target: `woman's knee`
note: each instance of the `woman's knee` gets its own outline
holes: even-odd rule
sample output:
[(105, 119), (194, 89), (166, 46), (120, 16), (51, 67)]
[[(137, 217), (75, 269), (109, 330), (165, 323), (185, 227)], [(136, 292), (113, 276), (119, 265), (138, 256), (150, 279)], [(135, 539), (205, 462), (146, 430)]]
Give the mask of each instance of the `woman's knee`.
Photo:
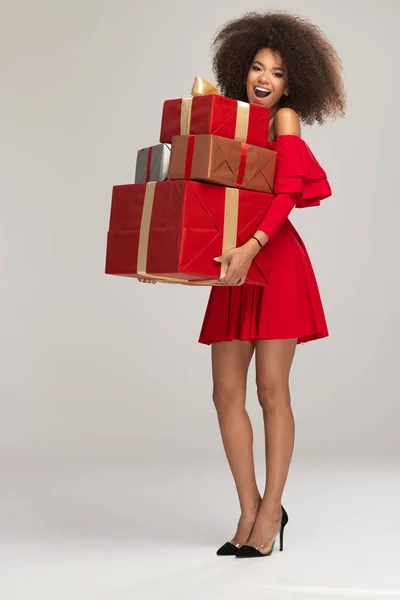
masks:
[(290, 406), (290, 394), (288, 381), (272, 377), (261, 382), (257, 382), (257, 392), (258, 400), (264, 411), (271, 412)]
[(238, 385), (237, 386), (231, 385), (224, 386), (218, 385), (219, 386), (214, 386), (212, 398), (217, 412), (224, 414), (229, 411), (244, 407), (245, 403), (245, 389)]

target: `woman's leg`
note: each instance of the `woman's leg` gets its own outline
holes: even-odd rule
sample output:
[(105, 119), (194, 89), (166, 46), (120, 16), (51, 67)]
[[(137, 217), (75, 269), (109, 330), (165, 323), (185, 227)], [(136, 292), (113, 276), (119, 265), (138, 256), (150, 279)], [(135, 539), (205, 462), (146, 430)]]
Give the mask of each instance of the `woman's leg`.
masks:
[(294, 445), (295, 426), (291, 405), (289, 386), (289, 375), (296, 348), (297, 338), (285, 340), (261, 340), (256, 342), (256, 377), (258, 398), (263, 412), (265, 435), (266, 465), (266, 484), (263, 498), (252, 533), (247, 544), (257, 547), (263, 546), (260, 552), (267, 553), (280, 528), (281, 514), (281, 500), (288, 473)]
[(256, 483), (253, 452), (253, 432), (249, 417), (245, 408), (247, 375), (249, 366), (254, 350), (254, 344), (246, 341), (232, 341), (212, 344), (212, 367), (214, 387), (213, 394), (213, 399), (217, 412), (224, 448), (234, 479), (239, 498), (241, 513), (236, 533), (230, 543), (237, 544), (242, 544), (246, 543), (256, 518), (261, 499)]

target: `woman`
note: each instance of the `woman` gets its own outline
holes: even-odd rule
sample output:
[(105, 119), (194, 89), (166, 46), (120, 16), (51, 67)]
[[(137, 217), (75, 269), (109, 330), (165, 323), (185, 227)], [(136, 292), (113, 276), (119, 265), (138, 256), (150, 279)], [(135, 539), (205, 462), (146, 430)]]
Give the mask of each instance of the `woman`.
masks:
[[(341, 62), (335, 50), (318, 27), (306, 20), (283, 12), (250, 13), (223, 26), (214, 39), (213, 67), (222, 95), (270, 108), (271, 115), (268, 147), (278, 152), (273, 202), (255, 234), (243, 246), (227, 251), (215, 260), (228, 260), (229, 266), (223, 281), (224, 285), (212, 287), (199, 342), (212, 345), (213, 396), (226, 455), (236, 484), (241, 512), (235, 536), (217, 551), (218, 555), (234, 555), (238, 558), (268, 556), (273, 552), (276, 534), (280, 531), (280, 549), (283, 550), (283, 532), (289, 518), (281, 502), (293, 450), (295, 429), (289, 387), (289, 375), (297, 344), (329, 336), (314, 272), (304, 244), (287, 216), (294, 207), (316, 206), (332, 193), (324, 171), (301, 136), (301, 124), (324, 123), (327, 117), (344, 116), (345, 93), (341, 76)], [(255, 358), (257, 391), (264, 418), (267, 474), (264, 494), (259, 493), (255, 477), (252, 427), (245, 408), (247, 373), (254, 352)], [(268, 282), (267, 286), (251, 286), (244, 283), (253, 258), (259, 252)]]

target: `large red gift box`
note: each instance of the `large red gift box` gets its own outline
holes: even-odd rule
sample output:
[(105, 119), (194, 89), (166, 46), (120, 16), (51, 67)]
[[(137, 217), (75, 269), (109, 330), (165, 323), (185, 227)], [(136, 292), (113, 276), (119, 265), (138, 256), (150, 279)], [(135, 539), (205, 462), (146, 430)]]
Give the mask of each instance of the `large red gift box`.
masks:
[(171, 143), (173, 135), (206, 134), (213, 134), (265, 148), (267, 147), (269, 123), (270, 119), (270, 109), (213, 94), (212, 95), (198, 96), (165, 101), (163, 108), (160, 142), (165, 143)]
[[(244, 244), (255, 233), (273, 198), (273, 194), (269, 194), (183, 180), (138, 184), (116, 185), (113, 189), (110, 222), (107, 244), (106, 273), (134, 277), (153, 277), (160, 281), (206, 285), (221, 285), (219, 279), (226, 273), (227, 261), (218, 264), (213, 258), (220, 256), (224, 250)], [(245, 283), (263, 285), (268, 283), (260, 266), (261, 250), (253, 260)]]

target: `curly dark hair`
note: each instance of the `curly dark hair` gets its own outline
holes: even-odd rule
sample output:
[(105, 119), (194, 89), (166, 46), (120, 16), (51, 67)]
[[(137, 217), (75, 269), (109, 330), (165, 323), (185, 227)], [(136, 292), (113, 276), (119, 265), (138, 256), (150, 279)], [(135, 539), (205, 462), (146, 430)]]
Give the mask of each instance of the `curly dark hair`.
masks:
[(322, 125), (329, 117), (344, 116), (346, 107), (346, 94), (342, 78), (342, 63), (335, 49), (318, 26), (303, 18), (283, 11), (251, 12), (239, 18), (229, 21), (216, 34), (212, 44), (213, 57), (212, 61), (214, 73), (222, 94), (228, 97), (248, 102), (245, 82), (247, 74), (255, 55), (260, 49), (267, 48), (279, 52), (287, 71), (289, 95), (281, 97), (279, 106), (291, 108), (296, 111), (301, 121), (310, 126), (316, 121)]

